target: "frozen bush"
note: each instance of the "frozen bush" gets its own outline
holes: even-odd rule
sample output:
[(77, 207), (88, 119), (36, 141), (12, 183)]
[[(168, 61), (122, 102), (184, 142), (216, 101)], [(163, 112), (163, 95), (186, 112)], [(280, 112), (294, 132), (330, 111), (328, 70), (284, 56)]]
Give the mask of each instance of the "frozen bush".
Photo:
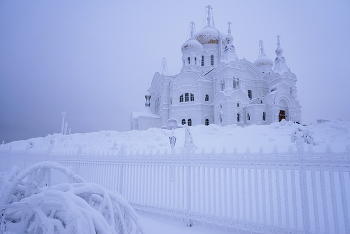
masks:
[[(1, 184), (0, 191), (0, 207), (1, 211), (0, 226), (0, 233), (31, 233), (35, 234), (40, 233), (71, 234), (80, 233), (93, 234), (97, 233), (106, 234), (143, 234), (137, 216), (134, 210), (120, 194), (105, 189), (97, 184), (87, 183), (82, 178), (75, 174), (69, 169), (57, 163), (49, 162), (42, 162), (34, 165), (21, 172), (17, 168), (13, 168), (10, 172), (0, 174), (0, 180)], [(60, 171), (68, 177), (72, 183), (65, 183), (51, 186), (51, 171), (54, 169)]]

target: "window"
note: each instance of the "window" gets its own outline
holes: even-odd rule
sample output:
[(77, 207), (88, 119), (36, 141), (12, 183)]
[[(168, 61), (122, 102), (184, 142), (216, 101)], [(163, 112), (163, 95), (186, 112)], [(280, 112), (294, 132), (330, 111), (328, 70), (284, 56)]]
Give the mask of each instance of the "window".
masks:
[(240, 122), (240, 114), (237, 114), (237, 122)]
[(188, 119), (188, 126), (192, 126), (192, 122), (191, 119)]
[(204, 56), (202, 56), (201, 65), (202, 66), (204, 66)]
[(239, 107), (239, 103), (237, 103), (237, 107)]
[(221, 124), (223, 120), (222, 119), (222, 115), (220, 115), (220, 122)]
[(251, 99), (252, 99), (252, 91), (250, 90), (248, 90), (248, 98)]
[(263, 121), (266, 121), (266, 112), (263, 112)]
[(263, 103), (262, 99), (261, 101), (261, 105)]
[(195, 56), (195, 66), (196, 64), (196, 60), (197, 60)]
[(209, 119), (205, 119), (205, 125), (208, 126), (209, 124)]
[(250, 116), (248, 112), (247, 115), (247, 120), (250, 121)]
[(182, 119), (182, 125), (185, 125), (186, 124), (186, 120), (184, 119)]
[(183, 95), (180, 95), (180, 102), (183, 102)]
[(209, 95), (207, 93), (205, 96), (205, 100), (206, 102), (209, 101)]
[(190, 64), (190, 57), (188, 57), (188, 64)]
[(238, 79), (234, 78), (233, 79), (233, 89), (238, 89), (239, 87), (239, 79), (237, 78)]
[(211, 65), (214, 65), (214, 55), (211, 55)]
[(185, 93), (185, 102), (188, 102), (189, 100), (189, 93)]
[[(180, 95), (180, 103), (186, 101), (184, 102), (194, 101), (194, 94), (190, 93), (187, 93)], [(184, 97), (185, 95), (185, 99)]]
[(223, 80), (221, 83), (221, 89), (224, 90), (225, 88), (225, 84)]

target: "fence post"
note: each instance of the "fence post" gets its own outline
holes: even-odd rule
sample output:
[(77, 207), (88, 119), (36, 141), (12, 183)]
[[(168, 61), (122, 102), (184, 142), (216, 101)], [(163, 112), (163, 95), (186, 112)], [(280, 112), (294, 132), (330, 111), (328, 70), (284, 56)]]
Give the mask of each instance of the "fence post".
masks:
[(123, 160), (125, 151), (124, 150), (124, 145), (122, 145), (119, 153), (119, 176), (118, 187), (117, 185), (118, 189), (118, 191), (122, 196), (123, 194), (123, 173), (124, 175)]
[(306, 175), (306, 171), (304, 163), (304, 159), (303, 144), (302, 140), (298, 139), (296, 143), (297, 145), (299, 157), (300, 165), (300, 177), (301, 197), (302, 212), (303, 222), (303, 227), (306, 234), (310, 232), (310, 228), (309, 211), (308, 196), (307, 192)]

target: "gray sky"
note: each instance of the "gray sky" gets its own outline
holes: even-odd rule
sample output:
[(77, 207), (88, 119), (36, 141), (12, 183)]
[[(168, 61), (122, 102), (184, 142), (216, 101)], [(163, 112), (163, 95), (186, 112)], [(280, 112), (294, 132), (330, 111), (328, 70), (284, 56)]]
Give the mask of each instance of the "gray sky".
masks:
[(329, 1), (246, 1), (138, 1), (105, 1), (77, 0), (20, 1), (2, 0), (0, 4), (0, 140), (7, 142), (61, 132), (61, 112), (67, 111), (66, 119), (73, 133), (106, 130), (126, 131), (130, 129), (129, 119), (131, 110), (140, 111), (144, 105), (144, 95), (153, 78), (154, 72), (159, 71), (162, 57), (167, 59), (169, 72), (176, 75), (181, 69), (181, 45), (189, 36), (189, 21), (195, 21), (197, 31), (204, 27), (205, 6), (209, 4), (213, 7), (213, 12), (216, 28), (227, 33), (227, 22), (232, 21), (232, 33), (237, 56), (254, 62), (258, 56), (259, 40), (263, 40), (266, 53), (271, 59), (275, 59), (276, 35), (281, 35), (281, 43), (288, 66), (297, 77), (298, 98), (302, 106), (303, 123), (308, 124), (320, 119), (332, 119), (337, 117), (350, 122), (350, 95), (348, 91), (350, 84), (350, 66), (348, 60), (350, 53), (350, 2), (345, 0)]

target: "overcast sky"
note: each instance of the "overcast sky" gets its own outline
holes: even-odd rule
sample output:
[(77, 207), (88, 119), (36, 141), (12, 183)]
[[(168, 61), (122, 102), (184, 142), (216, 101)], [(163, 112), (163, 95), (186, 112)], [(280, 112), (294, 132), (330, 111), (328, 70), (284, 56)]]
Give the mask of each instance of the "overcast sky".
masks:
[(73, 133), (106, 130), (126, 131), (130, 129), (129, 119), (131, 111), (141, 111), (144, 106), (144, 95), (156, 71), (160, 70), (161, 60), (165, 56), (170, 74), (178, 74), (181, 68), (181, 46), (188, 38), (190, 21), (196, 22), (196, 32), (204, 27), (205, 6), (209, 4), (213, 7), (214, 24), (220, 31), (227, 32), (227, 22), (232, 21), (232, 33), (237, 56), (253, 62), (257, 59), (259, 51), (259, 40), (263, 40), (266, 54), (271, 58), (275, 59), (276, 35), (281, 35), (281, 43), (288, 66), (297, 77), (298, 98), (302, 107), (303, 124), (310, 124), (319, 119), (332, 119), (337, 117), (350, 122), (350, 67), (349, 63), (350, 49), (350, 0), (326, 1), (247, 1), (134, 1), (48, 0), (44, 1), (18, 0), (0, 0), (0, 140), (7, 142), (61, 132), (62, 111), (67, 111), (66, 120)]

